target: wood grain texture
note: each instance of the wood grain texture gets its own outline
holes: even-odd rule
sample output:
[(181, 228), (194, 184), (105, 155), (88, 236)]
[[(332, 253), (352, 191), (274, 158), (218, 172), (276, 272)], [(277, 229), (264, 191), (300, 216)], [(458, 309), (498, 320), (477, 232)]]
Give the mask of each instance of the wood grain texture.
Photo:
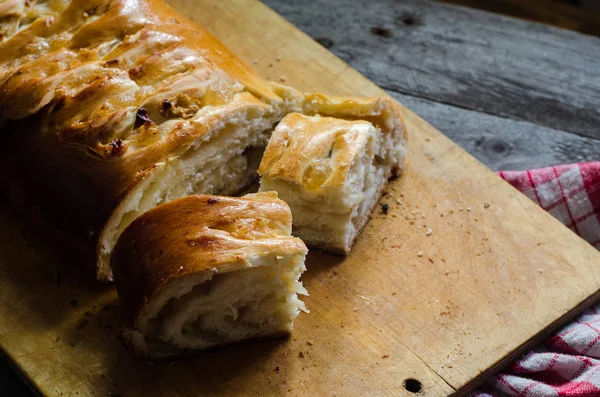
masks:
[[(600, 17), (599, 6), (596, 0), (588, 1), (589, 9), (582, 6), (575, 6), (564, 1), (552, 0), (531, 0), (527, 1), (517, 0), (436, 0), (455, 5), (461, 5), (537, 22), (548, 24), (590, 35), (600, 36)], [(592, 7), (592, 2), (596, 2), (596, 7)]]
[(327, 0), (314, 0), (309, 8), (294, 0), (266, 0), (268, 5), (312, 37), (320, 40), (333, 52), (384, 89), (495, 115), (504, 116), (586, 136), (600, 138), (600, 69), (598, 65), (600, 38), (588, 36), (539, 24), (535, 24), (475, 10), (422, 0), (377, 0), (369, 2), (369, 7), (357, 7), (353, 0), (337, 0), (335, 10), (323, 12), (331, 7)]
[(492, 170), (523, 170), (560, 164), (591, 161), (600, 160), (600, 140), (584, 137), (522, 121), (509, 119), (460, 108), (416, 97), (389, 92), (398, 100), (419, 115)]
[[(35, 239), (24, 225), (0, 207), (0, 345), (47, 396), (71, 395), (176, 396), (292, 395), (297, 396), (411, 396), (403, 387), (403, 381), (411, 377), (422, 382), (422, 396), (463, 395), (486, 375), (541, 338), (540, 329), (547, 332), (592, 303), (600, 287), (599, 253), (409, 110), (403, 109), (410, 132), (408, 159), (403, 177), (392, 183), (383, 202), (390, 206), (387, 216), (377, 211), (348, 259), (311, 252), (303, 280), (311, 295), (305, 300), (312, 313), (299, 316), (292, 338), (229, 348), (172, 364), (149, 365), (132, 356), (119, 341), (120, 313), (112, 286), (93, 283), (91, 274), (82, 274), (75, 258)], [(256, 66), (266, 77), (285, 80), (303, 90), (318, 90), (337, 94), (378, 95), (383, 91), (256, 1), (171, 0), (184, 14), (193, 16), (248, 62), (256, 61)]]

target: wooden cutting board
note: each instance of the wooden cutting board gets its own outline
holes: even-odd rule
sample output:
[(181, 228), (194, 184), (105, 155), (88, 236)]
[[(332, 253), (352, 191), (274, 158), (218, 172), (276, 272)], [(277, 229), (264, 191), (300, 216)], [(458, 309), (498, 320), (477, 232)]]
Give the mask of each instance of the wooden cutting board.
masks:
[[(0, 208), (0, 346), (41, 392), (48, 396), (278, 396), (382, 396), (409, 395), (418, 388), (424, 397), (466, 393), (483, 379), (597, 299), (600, 285), (600, 254), (406, 108), (405, 114), (410, 134), (409, 153), (404, 176), (392, 184), (380, 205), (389, 204), (387, 215), (378, 209), (348, 259), (311, 252), (303, 280), (311, 295), (305, 301), (312, 312), (300, 315), (291, 338), (233, 347), (173, 363), (150, 365), (133, 356), (119, 342), (119, 325), (122, 317), (116, 294), (110, 285), (99, 285), (81, 269), (80, 259), (70, 250), (41, 241), (6, 209)], [(266, 77), (309, 91), (318, 90), (333, 94), (382, 95), (377, 87), (256, 0), (170, 0), (173, 5), (211, 31)]]

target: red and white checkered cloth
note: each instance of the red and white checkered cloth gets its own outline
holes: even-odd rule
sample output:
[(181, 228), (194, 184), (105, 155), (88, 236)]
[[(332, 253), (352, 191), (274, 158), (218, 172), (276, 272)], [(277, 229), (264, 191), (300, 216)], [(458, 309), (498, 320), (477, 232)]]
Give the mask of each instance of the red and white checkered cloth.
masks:
[[(596, 304), (576, 320), (551, 337), (542, 345), (530, 352), (496, 376), (482, 389), (472, 393), (470, 397), (495, 397), (508, 396), (533, 397), (600, 397), (600, 304)], [(600, 250), (600, 162), (593, 162), (552, 167), (526, 171), (499, 171), (499, 175), (545, 209), (592, 245)]]

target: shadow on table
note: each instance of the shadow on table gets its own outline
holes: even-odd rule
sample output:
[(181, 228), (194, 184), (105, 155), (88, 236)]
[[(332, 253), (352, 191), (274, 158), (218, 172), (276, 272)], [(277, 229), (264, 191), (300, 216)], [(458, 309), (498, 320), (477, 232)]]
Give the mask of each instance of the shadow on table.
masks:
[(0, 352), (0, 390), (2, 391), (2, 395), (14, 397), (33, 397), (40, 396), (39, 392), (33, 387), (29, 381), (16, 367), (12, 361), (1, 349)]
[[(207, 396), (236, 395), (241, 388), (248, 385), (248, 376), (256, 377), (256, 369), (261, 368), (264, 376), (254, 382), (265, 382), (265, 388), (271, 389), (270, 384), (278, 379), (286, 379), (286, 365), (273, 357), (281, 357), (281, 351), (285, 351), (288, 338), (279, 338), (271, 340), (236, 345), (169, 362), (155, 363), (145, 362), (142, 358), (134, 356), (132, 352), (120, 344), (110, 353), (102, 355), (104, 373), (90, 378), (92, 389), (101, 395), (138, 396), (188, 395), (193, 396), (198, 395)], [(269, 391), (265, 389), (265, 395), (269, 395)]]
[(31, 226), (26, 220), (21, 218), (8, 208), (8, 204), (3, 201), (0, 205), (0, 275), (0, 285), (8, 302), (3, 303), (13, 312), (20, 312), (19, 318), (27, 317), (27, 328), (34, 331), (57, 326), (72, 316), (78, 307), (86, 306), (101, 295), (113, 289), (111, 285), (98, 283), (95, 279), (91, 260), (75, 248), (48, 236), (41, 236), (39, 230)]

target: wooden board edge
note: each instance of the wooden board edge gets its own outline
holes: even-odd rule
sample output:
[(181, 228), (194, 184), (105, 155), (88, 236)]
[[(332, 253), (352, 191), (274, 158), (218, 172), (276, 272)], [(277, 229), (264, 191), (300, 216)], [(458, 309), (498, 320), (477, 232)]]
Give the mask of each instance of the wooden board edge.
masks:
[(528, 351), (540, 344), (546, 339), (568, 323), (580, 315), (594, 304), (600, 301), (600, 288), (592, 295), (570, 310), (561, 317), (551, 323), (538, 333), (518, 347), (512, 352), (476, 376), (458, 390), (453, 386), (451, 387), (457, 391), (449, 396), (453, 397), (462, 397), (466, 396), (480, 386), (497, 374), (510, 363), (513, 362)]
[(30, 378), (24, 370), (19, 366), (17, 361), (9, 354), (7, 350), (4, 346), (0, 345), (0, 360), (3, 360), (6, 364), (13, 369), (17, 376), (19, 380), (33, 395), (41, 397), (45, 397), (40, 388), (36, 384), (34, 380)]

